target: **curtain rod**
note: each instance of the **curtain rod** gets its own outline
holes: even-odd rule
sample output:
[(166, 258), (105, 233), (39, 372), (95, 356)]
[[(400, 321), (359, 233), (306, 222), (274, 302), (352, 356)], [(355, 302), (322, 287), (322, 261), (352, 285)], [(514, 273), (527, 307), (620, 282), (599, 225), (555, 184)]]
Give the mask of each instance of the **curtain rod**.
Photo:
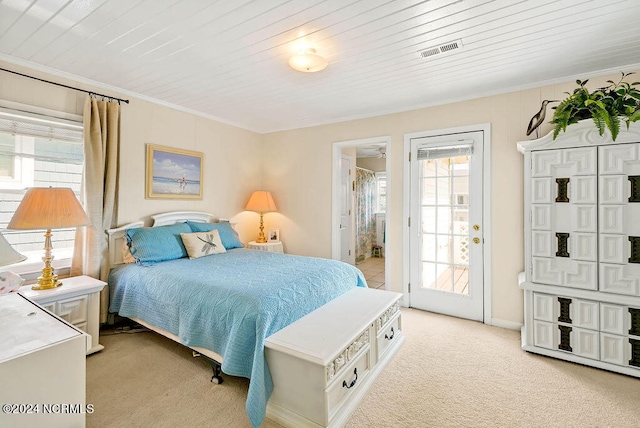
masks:
[(85, 90), (54, 82), (35, 77), (10, 70), (2, 68), (0, 70), (36, 80), (54, 85), (59, 86), (78, 91), (87, 93), (91, 95), (102, 96), (100, 97), (116, 100), (120, 103), (121, 102), (125, 102), (123, 103), (129, 104), (129, 100), (123, 99), (94, 92)]

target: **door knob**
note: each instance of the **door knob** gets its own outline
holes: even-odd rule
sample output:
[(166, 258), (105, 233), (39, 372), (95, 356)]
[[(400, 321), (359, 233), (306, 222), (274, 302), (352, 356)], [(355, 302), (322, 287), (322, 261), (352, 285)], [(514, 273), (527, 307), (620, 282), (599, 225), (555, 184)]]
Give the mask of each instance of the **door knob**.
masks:
[(480, 238), (477, 237), (473, 238), (474, 245), (475, 244), (479, 244), (480, 242)]
[(473, 227), (474, 230), (477, 231), (481, 228), (480, 227), (478, 224), (474, 224)]

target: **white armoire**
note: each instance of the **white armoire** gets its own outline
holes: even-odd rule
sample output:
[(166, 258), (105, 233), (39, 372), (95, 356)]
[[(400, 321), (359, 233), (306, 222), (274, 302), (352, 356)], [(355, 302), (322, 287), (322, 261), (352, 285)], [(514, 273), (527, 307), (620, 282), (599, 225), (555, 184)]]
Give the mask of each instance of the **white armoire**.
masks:
[(629, 130), (623, 122), (615, 143), (608, 132), (601, 137), (591, 119), (570, 125), (554, 142), (552, 133), (536, 140), (518, 143), (518, 150), (524, 154), (525, 271), (519, 276), (519, 285), (524, 291), (524, 325), (522, 329), (522, 348), (528, 351), (617, 372), (640, 377), (640, 124), (632, 124)]

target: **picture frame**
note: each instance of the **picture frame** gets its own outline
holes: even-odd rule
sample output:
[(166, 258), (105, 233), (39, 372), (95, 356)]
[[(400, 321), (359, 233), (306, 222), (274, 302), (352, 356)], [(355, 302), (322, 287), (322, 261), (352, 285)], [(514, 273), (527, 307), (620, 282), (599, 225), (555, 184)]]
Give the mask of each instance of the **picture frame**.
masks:
[(277, 228), (269, 228), (268, 231), (267, 238), (267, 242), (274, 243), (280, 242), (279, 235), (280, 237), (279, 229)]
[(199, 152), (151, 144), (146, 144), (146, 199), (202, 199), (203, 191), (203, 162), (204, 154)]

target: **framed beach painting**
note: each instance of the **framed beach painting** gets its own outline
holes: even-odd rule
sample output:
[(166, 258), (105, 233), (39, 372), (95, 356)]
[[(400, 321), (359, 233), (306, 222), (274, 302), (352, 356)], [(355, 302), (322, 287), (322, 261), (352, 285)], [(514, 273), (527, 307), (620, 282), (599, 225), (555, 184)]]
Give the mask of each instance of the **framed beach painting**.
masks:
[(151, 199), (159, 198), (170, 199), (201, 199), (203, 192), (202, 186), (203, 170), (203, 153), (187, 150), (147, 144), (146, 171), (146, 198)]

